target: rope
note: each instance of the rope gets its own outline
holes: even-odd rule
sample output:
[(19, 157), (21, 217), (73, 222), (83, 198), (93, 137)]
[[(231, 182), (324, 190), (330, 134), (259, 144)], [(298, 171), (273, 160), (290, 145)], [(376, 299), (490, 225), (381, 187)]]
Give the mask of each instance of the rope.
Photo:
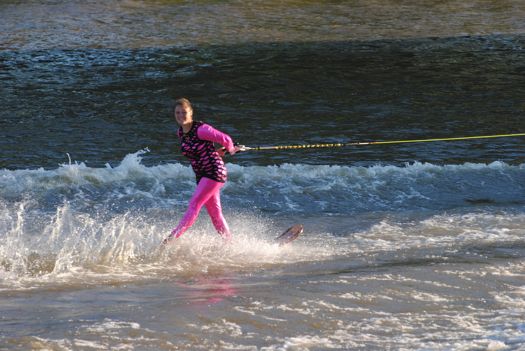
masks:
[(478, 136), (456, 137), (442, 138), (420, 139), (403, 140), (381, 141), (356, 142), (342, 143), (328, 143), (314, 144), (292, 145), (264, 146), (259, 146), (251, 147), (243, 146), (240, 151), (248, 151), (253, 150), (257, 151), (274, 150), (306, 149), (315, 148), (336, 148), (350, 146), (380, 145), (392, 144), (411, 143), (433, 142), (448, 141), (473, 140), (476, 139), (502, 138), (507, 137), (521, 137), (525, 136), (525, 133), (515, 133), (513, 134), (508, 134), (488, 135)]

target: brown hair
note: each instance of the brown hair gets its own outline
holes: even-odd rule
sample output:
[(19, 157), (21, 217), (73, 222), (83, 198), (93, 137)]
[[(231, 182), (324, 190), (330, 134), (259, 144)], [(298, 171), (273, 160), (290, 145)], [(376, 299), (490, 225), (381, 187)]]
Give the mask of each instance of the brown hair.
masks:
[(178, 106), (183, 106), (188, 108), (192, 110), (193, 110), (193, 108), (191, 102), (186, 98), (180, 98), (175, 101), (175, 102), (173, 110), (175, 111), (175, 108)]

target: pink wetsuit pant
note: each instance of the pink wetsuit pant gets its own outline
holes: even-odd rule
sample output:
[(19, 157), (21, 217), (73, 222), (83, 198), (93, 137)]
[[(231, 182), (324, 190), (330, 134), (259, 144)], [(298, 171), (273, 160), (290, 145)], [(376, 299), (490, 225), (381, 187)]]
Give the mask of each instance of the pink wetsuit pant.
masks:
[(224, 183), (218, 182), (205, 177), (203, 177), (199, 182), (195, 191), (189, 203), (188, 209), (176, 228), (172, 230), (170, 237), (175, 237), (177, 238), (183, 235), (186, 230), (191, 227), (196, 220), (202, 207), (205, 206), (214, 226), (218, 232), (224, 239), (229, 240), (231, 239), (231, 234), (228, 226), (223, 216), (220, 200), (220, 190), (224, 185)]

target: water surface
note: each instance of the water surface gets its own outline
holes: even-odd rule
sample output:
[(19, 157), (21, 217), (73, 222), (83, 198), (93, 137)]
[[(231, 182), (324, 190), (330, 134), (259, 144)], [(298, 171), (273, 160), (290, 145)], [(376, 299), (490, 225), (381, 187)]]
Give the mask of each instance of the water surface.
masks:
[[(247, 1), (8, 1), (0, 3), (0, 322), (0, 350), (182, 349), (289, 350), (414, 350), (521, 350), (525, 338), (524, 311), (525, 138), (510, 138), (244, 153), (227, 158), (229, 178), (222, 195), (225, 215), (235, 235), (231, 245), (223, 245), (204, 212), (193, 228), (171, 247), (161, 251), (158, 245), (182, 216), (194, 186), (194, 175), (179, 151), (171, 109), (174, 98), (187, 95), (194, 103), (196, 116), (229, 133), (236, 141), (251, 146), (454, 137), (525, 132), (523, 117), (525, 94), (524, 7), (520, 1)], [(305, 224), (305, 234), (290, 246), (278, 247), (271, 240), (296, 221)]]

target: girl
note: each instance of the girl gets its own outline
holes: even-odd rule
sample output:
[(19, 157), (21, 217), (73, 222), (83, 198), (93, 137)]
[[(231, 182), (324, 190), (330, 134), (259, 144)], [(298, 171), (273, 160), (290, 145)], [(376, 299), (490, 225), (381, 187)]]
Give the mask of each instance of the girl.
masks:
[[(181, 153), (190, 160), (192, 168), (196, 176), (197, 187), (189, 203), (188, 209), (177, 226), (163, 242), (165, 244), (173, 239), (181, 236), (195, 221), (203, 205), (205, 206), (214, 226), (220, 235), (228, 242), (232, 237), (228, 226), (223, 216), (220, 200), (220, 190), (225, 184), (227, 177), (227, 172), (222, 158), (226, 151), (232, 155), (241, 150), (242, 146), (235, 146), (231, 138), (227, 135), (202, 122), (193, 120), (193, 109), (189, 100), (182, 98), (175, 101), (174, 116), (179, 126), (178, 135), (181, 141)], [(222, 145), (223, 149), (216, 150), (214, 143)]]

